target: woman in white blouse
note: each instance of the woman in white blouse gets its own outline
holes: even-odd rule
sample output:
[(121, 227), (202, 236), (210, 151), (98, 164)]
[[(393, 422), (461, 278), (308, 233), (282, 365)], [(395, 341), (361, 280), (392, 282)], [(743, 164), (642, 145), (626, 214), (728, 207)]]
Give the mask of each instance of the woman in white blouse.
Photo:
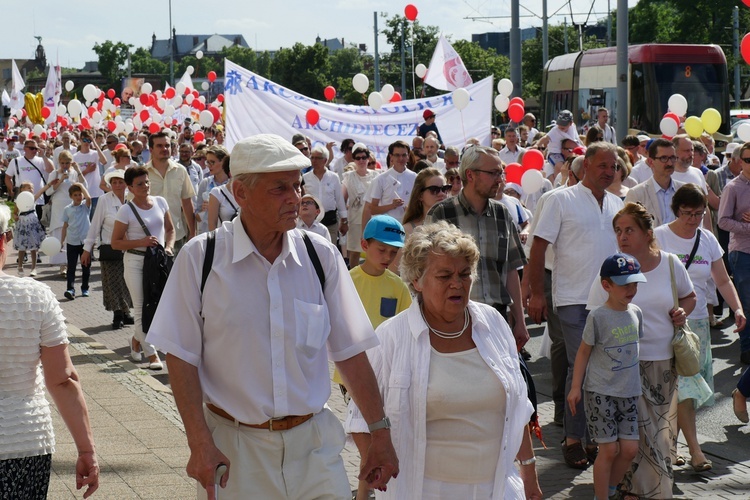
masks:
[(99, 470), (87, 408), (77, 373), (69, 356), (67, 334), (63, 312), (49, 287), (32, 279), (12, 277), (2, 271), (10, 249), (9, 210), (4, 204), (0, 208), (0, 307), (3, 319), (0, 323), (0, 439), (0, 497), (5, 498), (46, 498), (51, 468), (51, 458), (55, 445), (49, 404), (45, 396), (45, 385), (74, 440), (78, 455), (75, 467), (77, 490), (86, 487), (83, 497), (88, 497), (98, 489)]
[(230, 156), (225, 156), (222, 162), (222, 172), (227, 176), (228, 181), (211, 189), (208, 205), (208, 228), (210, 232), (215, 229), (224, 222), (233, 220), (239, 213), (239, 208), (232, 192), (231, 185), (231, 177), (229, 167)]
[(356, 267), (359, 263), (362, 250), (361, 245), (361, 239), (363, 230), (362, 223), (362, 214), (365, 202), (364, 197), (371, 182), (378, 175), (377, 171), (369, 169), (370, 153), (369, 149), (362, 143), (358, 143), (353, 146), (352, 153), (355, 168), (343, 174), (342, 186), (344, 199), (347, 205), (349, 226), (346, 243), (347, 255), (350, 268)]
[[(409, 309), (382, 324), (376, 331), (381, 345), (368, 353), (383, 395), (386, 414), (390, 418), (392, 439), (401, 464), (400, 474), (389, 482), (387, 492), (375, 492), (378, 498), (404, 499), (541, 498), (528, 424), (533, 411), (520, 369), (514, 338), (508, 324), (494, 308), (468, 300), (480, 253), (472, 238), (446, 221), (418, 227), (406, 242), (400, 266), (401, 275), (417, 298)], [(368, 428), (355, 405), (351, 403), (346, 432), (358, 434), (356, 439), (366, 438)]]
[[(68, 189), (75, 183), (80, 182), (88, 188), (86, 180), (77, 163), (73, 161), (72, 153), (63, 150), (58, 157), (58, 169), (50, 173), (48, 181), (51, 185), (45, 193), (51, 197), (51, 213), (49, 229), (49, 235), (61, 240), (63, 221), (63, 212), (66, 206), (72, 203)], [(49, 263), (59, 265), (61, 274), (65, 275), (67, 267), (67, 256), (64, 241), (61, 252), (50, 256)]]
[(104, 179), (107, 186), (106, 193), (99, 198), (84, 245), (84, 251), (81, 257), (82, 264), (88, 266), (91, 262), (91, 253), (97, 238), (100, 239), (99, 252), (104, 306), (107, 311), (113, 311), (113, 319), (112, 326), (113, 330), (121, 329), (125, 325), (134, 325), (134, 319), (130, 312), (132, 301), (124, 277), (124, 269), (122, 252), (111, 251), (111, 241), (116, 216), (118, 211), (125, 201), (126, 184), (124, 178), (125, 169), (118, 169), (105, 174)]

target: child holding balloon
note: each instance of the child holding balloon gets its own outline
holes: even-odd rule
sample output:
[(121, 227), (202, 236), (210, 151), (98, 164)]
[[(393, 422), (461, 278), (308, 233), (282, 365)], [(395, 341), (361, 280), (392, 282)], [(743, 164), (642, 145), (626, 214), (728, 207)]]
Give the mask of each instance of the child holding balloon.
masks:
[[(29, 182), (23, 182), (20, 187), (13, 214), (15, 222), (13, 239), (14, 247), (18, 252), (18, 275), (22, 276), (24, 271), (23, 266), (25, 255), (28, 250), (31, 254), (31, 269), (30, 276), (35, 277), (37, 274), (36, 270), (37, 254), (42, 242), (46, 236), (45, 231), (37, 216), (34, 203), (51, 185), (46, 185), (35, 194), (33, 190), (33, 184)], [(21, 193), (28, 193), (31, 195), (25, 195)]]

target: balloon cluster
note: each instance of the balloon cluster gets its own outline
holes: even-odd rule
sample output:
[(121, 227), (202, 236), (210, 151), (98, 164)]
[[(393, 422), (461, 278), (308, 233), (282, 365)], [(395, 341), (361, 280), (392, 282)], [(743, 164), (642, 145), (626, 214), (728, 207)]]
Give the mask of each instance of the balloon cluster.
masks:
[(507, 112), (511, 120), (517, 123), (521, 123), (525, 114), (525, 104), (522, 98), (520, 97), (509, 98), (513, 91), (513, 84), (510, 79), (504, 78), (499, 81), (497, 85), (498, 94), (495, 98), (494, 103), (497, 110), (502, 113)]
[(529, 149), (523, 154), (522, 164), (512, 163), (506, 166), (505, 171), (506, 182), (520, 184), (523, 189), (525, 194), (532, 194), (537, 192), (543, 187), (544, 181), (544, 177), (541, 171), (544, 165), (545, 159), (541, 151), (533, 149)]
[(688, 104), (686, 98), (680, 94), (673, 94), (668, 101), (669, 112), (665, 114), (660, 123), (660, 130), (666, 138), (671, 138), (676, 135), (681, 125), (684, 127), (686, 133), (693, 138), (697, 138), (701, 136), (704, 131), (709, 134), (713, 134), (718, 131), (722, 121), (720, 112), (714, 108), (708, 108), (702, 112), (701, 116), (689, 116), (681, 124), (681, 118), (687, 115)]

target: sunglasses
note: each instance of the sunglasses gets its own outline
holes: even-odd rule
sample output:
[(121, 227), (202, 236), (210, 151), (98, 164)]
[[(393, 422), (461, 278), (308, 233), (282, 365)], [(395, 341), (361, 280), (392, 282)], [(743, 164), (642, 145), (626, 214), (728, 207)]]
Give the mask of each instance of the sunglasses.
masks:
[(368, 156), (355, 156), (354, 159), (356, 161), (360, 161), (367, 160), (368, 158)]
[(317, 208), (318, 208), (316, 203), (312, 200), (304, 200), (301, 202), (301, 206), (314, 206)]
[(452, 188), (452, 184), (447, 184), (442, 186), (426, 186), (422, 188), (422, 192), (429, 191), (432, 195), (436, 196), (440, 193), (449, 193)]
[(746, 164), (750, 164), (750, 157), (746, 157), (744, 158), (739, 158)]

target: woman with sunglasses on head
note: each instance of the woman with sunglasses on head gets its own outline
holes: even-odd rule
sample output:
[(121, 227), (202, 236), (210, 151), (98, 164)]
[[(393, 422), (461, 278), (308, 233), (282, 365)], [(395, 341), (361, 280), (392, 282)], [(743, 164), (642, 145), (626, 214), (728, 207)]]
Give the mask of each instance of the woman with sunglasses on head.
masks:
[(229, 154), (225, 147), (221, 146), (212, 146), (203, 150), (206, 158), (206, 165), (209, 171), (209, 175), (204, 177), (198, 186), (197, 191), (198, 206), (194, 207), (197, 224), (197, 234), (201, 234), (208, 231), (208, 214), (210, 195), (211, 191), (216, 187), (225, 185), (229, 181), (229, 177), (223, 169), (222, 165), (223, 161)]
[(604, 131), (597, 125), (592, 125), (588, 130), (586, 134), (584, 143), (587, 148), (590, 145), (595, 142), (604, 140)]
[(407, 237), (419, 226), (423, 224), (426, 215), (433, 206), (438, 202), (447, 198), (453, 186), (446, 183), (445, 179), (438, 169), (434, 168), (425, 168), (417, 175), (407, 208), (403, 218), (403, 224)]
[(363, 143), (357, 143), (351, 148), (355, 169), (344, 173), (342, 183), (343, 196), (347, 206), (349, 222), (349, 228), (346, 243), (350, 268), (357, 266), (362, 252), (361, 243), (363, 229), (362, 224), (362, 214), (365, 202), (364, 198), (371, 181), (378, 175), (378, 171), (369, 168), (370, 162), (376, 162), (368, 149)]
[(462, 181), (458, 172), (458, 168), (449, 168), (446, 172), (445, 176), (447, 180), (447, 183), (451, 185), (451, 190), (447, 193), (447, 197), (457, 196), (461, 190), (462, 186)]

